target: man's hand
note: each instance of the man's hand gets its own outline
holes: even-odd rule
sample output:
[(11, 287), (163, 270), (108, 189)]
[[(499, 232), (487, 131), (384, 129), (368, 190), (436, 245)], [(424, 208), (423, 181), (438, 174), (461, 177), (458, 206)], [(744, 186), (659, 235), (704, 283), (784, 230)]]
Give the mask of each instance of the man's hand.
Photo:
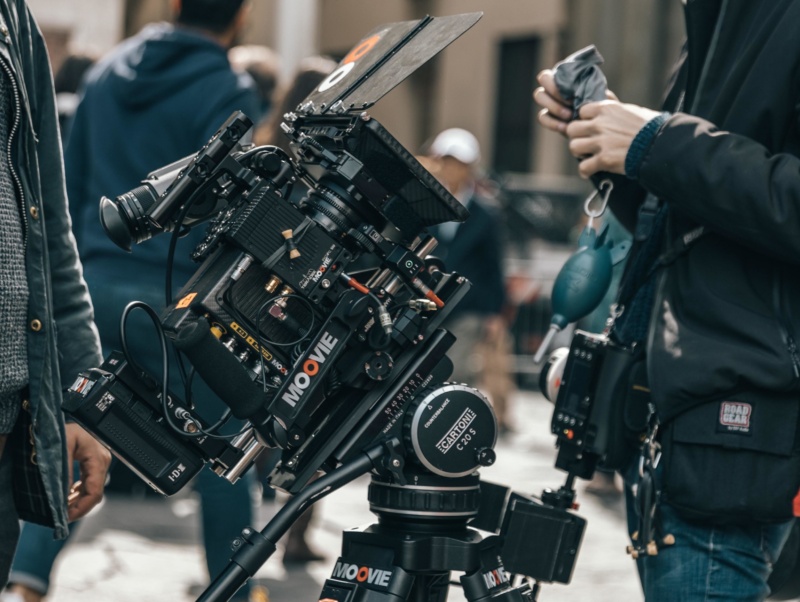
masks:
[(570, 152), (580, 160), (579, 172), (583, 179), (601, 171), (624, 175), (625, 157), (635, 136), (644, 125), (660, 113), (637, 105), (621, 103), (611, 91), (607, 92), (608, 100), (584, 104), (580, 109), (578, 119), (572, 119), (573, 111), (571, 105), (562, 98), (557, 88), (552, 70), (544, 70), (536, 76), (540, 87), (533, 92), (534, 99), (542, 108), (539, 113), (539, 122), (546, 128), (564, 135), (570, 140), (569, 145)]
[(565, 132), (570, 141), (569, 148), (571, 154), (580, 160), (579, 171), (581, 177), (586, 178), (601, 171), (625, 175), (625, 158), (633, 140), (642, 127), (653, 118), (658, 116), (659, 112), (632, 104), (622, 104), (617, 99), (585, 104), (579, 111), (579, 118), (569, 123), (565, 128)]
[(562, 98), (555, 83), (553, 70), (547, 69), (540, 72), (537, 76), (537, 82), (541, 85), (533, 91), (533, 98), (542, 108), (538, 114), (539, 122), (548, 129), (565, 135), (568, 122), (573, 118), (573, 107)]
[[(79, 425), (74, 423), (67, 423), (66, 428), (66, 440), (68, 459), (70, 490), (68, 504), (68, 516), (70, 521), (76, 520), (87, 514), (93, 507), (101, 501), (107, 473), (111, 460), (111, 456), (107, 449), (103, 446)], [(73, 461), (79, 462), (80, 470), (80, 481), (73, 482)]]

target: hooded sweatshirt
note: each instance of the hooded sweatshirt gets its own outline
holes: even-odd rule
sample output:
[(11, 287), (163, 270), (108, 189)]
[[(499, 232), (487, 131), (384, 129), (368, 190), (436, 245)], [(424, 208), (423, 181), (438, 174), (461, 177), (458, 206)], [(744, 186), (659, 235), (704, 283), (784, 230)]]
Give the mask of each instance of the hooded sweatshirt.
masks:
[[(91, 69), (87, 75), (69, 135), (65, 152), (68, 196), (80, 255), (88, 277), (117, 277), (121, 274), (135, 275), (138, 281), (158, 285), (164, 282), (164, 273), (170, 234), (163, 234), (134, 247), (131, 254), (121, 250), (106, 235), (99, 220), (99, 203), (102, 196), (113, 198), (138, 186), (148, 173), (200, 150), (219, 127), (235, 111), (240, 110), (257, 123), (260, 101), (255, 83), (249, 75), (232, 71), (225, 48), (207, 36), (186, 28), (161, 23), (148, 26), (137, 35), (121, 43)], [(188, 256), (206, 229), (199, 224), (179, 243), (175, 258), (173, 283), (180, 285), (191, 276), (197, 267)]]

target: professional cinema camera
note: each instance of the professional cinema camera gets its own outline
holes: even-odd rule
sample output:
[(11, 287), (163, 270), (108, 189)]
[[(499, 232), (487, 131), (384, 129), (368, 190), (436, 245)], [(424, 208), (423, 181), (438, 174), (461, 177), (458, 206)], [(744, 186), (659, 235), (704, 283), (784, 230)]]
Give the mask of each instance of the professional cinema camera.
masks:
[[(441, 222), (466, 220), (468, 212), (416, 159), (364, 110), (473, 25), (482, 15), (476, 13), (390, 24), (377, 29), (357, 44), (327, 79), (291, 113), (285, 115), (283, 129), (291, 141), (294, 157), (275, 147), (246, 144), (251, 121), (241, 113), (233, 114), (199, 153), (151, 173), (138, 189), (101, 202), (101, 219), (111, 239), (124, 249), (170, 231), (174, 240), (187, 229), (208, 222), (206, 236), (193, 255), (200, 267), (160, 316), (145, 306), (161, 336), (165, 375), (147, 375), (127, 353), (113, 352), (99, 368), (84, 371), (70, 389), (65, 409), (155, 489), (169, 495), (181, 490), (206, 462), (222, 477), (235, 482), (267, 447), (279, 449), (282, 457), (270, 476), (271, 485), (294, 495), (262, 532), (245, 529), (228, 567), (199, 600), (227, 600), (271, 555), (279, 538), (309, 505), (361, 475), (372, 473), (368, 502), (380, 523), (345, 533), (342, 555), (320, 597), (329, 600), (445, 600), (452, 570), (463, 571), (462, 584), (469, 600), (533, 600), (535, 594), (527, 580), (512, 586), (503, 568), (503, 560), (521, 568), (517, 572), (544, 581), (569, 582), (584, 522), (565, 510), (517, 494), (479, 482), (478, 467), (492, 465), (498, 426), (488, 401), (478, 390), (448, 381), (453, 366), (445, 354), (456, 338), (440, 326), (470, 286), (464, 277), (449, 272), (431, 255), (437, 242), (426, 229)], [(247, 429), (227, 440), (166, 385), (168, 341), (179, 351)], [(502, 530), (513, 529), (513, 555), (501, 557)], [(540, 554), (530, 554), (529, 543), (541, 534)], [(468, 523), (499, 534), (483, 539)]]

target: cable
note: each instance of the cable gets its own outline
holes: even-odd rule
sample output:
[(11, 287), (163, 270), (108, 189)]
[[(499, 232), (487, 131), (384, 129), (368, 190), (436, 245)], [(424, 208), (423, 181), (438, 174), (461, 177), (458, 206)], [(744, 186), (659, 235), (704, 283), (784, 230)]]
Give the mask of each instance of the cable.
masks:
[(189, 419), (199, 430), (195, 433), (188, 432), (173, 422), (173, 417), (168, 404), (170, 398), (168, 386), (169, 378), (169, 359), (167, 345), (167, 339), (157, 313), (153, 308), (141, 301), (131, 301), (123, 310), (120, 320), (120, 337), (123, 354), (127, 362), (133, 366), (138, 372), (149, 376), (134, 359), (130, 352), (127, 342), (126, 326), (129, 314), (135, 309), (143, 309), (151, 319), (157, 333), (161, 349), (162, 365), (161, 397), (162, 413), (169, 427), (183, 437), (196, 438), (205, 436), (216, 439), (232, 439), (248, 431), (251, 427), (247, 426), (238, 432), (228, 435), (220, 435), (213, 432), (222, 426), (230, 420), (231, 413), (230, 409), (226, 409), (216, 423), (204, 429), (200, 425), (199, 420), (189, 414)]
[[(303, 342), (313, 330), (316, 319), (314, 312), (313, 307), (309, 301), (301, 296), (294, 293), (287, 293), (274, 296), (261, 304), (256, 316), (256, 331), (258, 338), (262, 338), (260, 329), (261, 319), (265, 308), (273, 304), (280, 299), (287, 299), (296, 298), (306, 305), (311, 315), (311, 322), (305, 333), (301, 333), (300, 338), (287, 343), (279, 343), (263, 337), (264, 342), (275, 347), (290, 347), (295, 346)], [(261, 341), (259, 339), (259, 345), (261, 345)]]
[[(189, 211), (201, 194), (205, 194), (208, 187), (217, 180), (209, 179), (202, 184), (189, 198), (179, 213), (176, 220), (174, 229), (171, 234), (166, 262), (165, 273), (165, 307), (169, 307), (173, 301), (172, 290), (172, 277), (174, 265), (174, 260), (178, 239), (190, 231), (191, 227), (184, 230), (183, 223)], [(187, 375), (187, 371), (180, 353), (176, 353), (177, 365), (187, 398), (185, 401), (192, 408), (191, 381), (191, 377)]]
[(340, 275), (347, 285), (372, 299), (378, 312), (378, 321), (384, 332), (383, 340), (379, 344), (384, 347), (391, 335), (393, 330), (393, 320), (387, 308), (376, 294), (371, 290), (359, 282), (353, 277), (343, 271)]

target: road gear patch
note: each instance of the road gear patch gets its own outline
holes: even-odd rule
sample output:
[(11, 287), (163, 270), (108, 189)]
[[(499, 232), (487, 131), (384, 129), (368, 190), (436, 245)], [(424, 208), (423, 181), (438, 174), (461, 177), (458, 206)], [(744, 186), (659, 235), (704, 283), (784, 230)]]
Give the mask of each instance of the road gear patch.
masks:
[(718, 432), (725, 432), (746, 434), (750, 433), (753, 406), (749, 403), (734, 401), (722, 401), (720, 405)]

